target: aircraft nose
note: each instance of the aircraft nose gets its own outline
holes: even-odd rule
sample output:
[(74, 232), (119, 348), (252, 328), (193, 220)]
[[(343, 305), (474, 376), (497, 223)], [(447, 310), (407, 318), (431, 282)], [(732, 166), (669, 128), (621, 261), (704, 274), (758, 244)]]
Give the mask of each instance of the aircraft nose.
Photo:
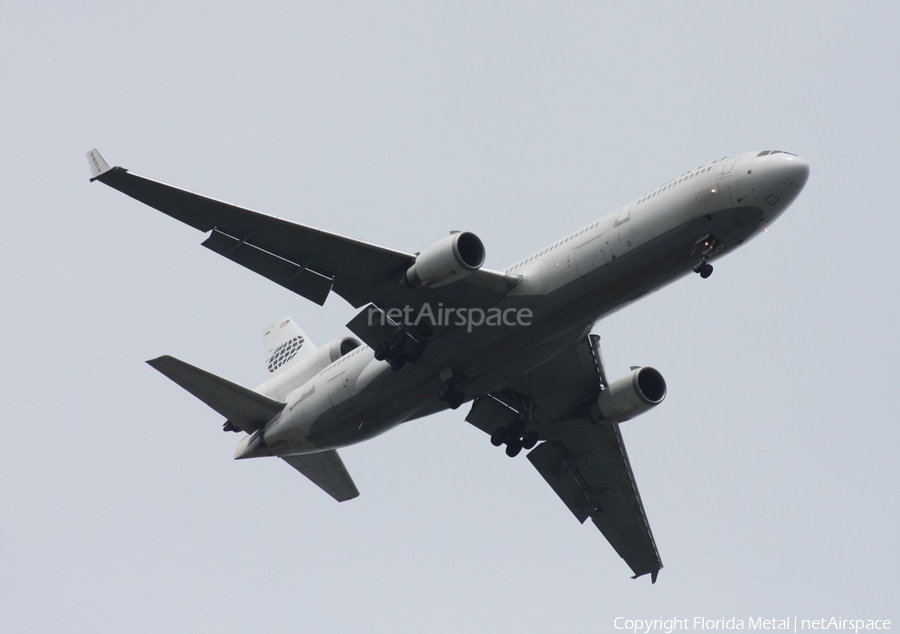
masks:
[(810, 170), (809, 164), (802, 158), (792, 153), (778, 150), (762, 153), (756, 157), (752, 172), (758, 175), (760, 179), (756, 188), (767, 205), (763, 207), (775, 211), (775, 215), (779, 214), (794, 201), (808, 181)]
[(780, 157), (776, 157), (781, 164), (778, 168), (783, 174), (786, 183), (795, 187), (798, 193), (805, 185), (809, 177), (810, 169), (808, 162), (798, 156), (784, 153)]
[(763, 158), (765, 169), (780, 187), (798, 193), (803, 189), (808, 179), (810, 171), (808, 162), (794, 154), (786, 152), (779, 152)]

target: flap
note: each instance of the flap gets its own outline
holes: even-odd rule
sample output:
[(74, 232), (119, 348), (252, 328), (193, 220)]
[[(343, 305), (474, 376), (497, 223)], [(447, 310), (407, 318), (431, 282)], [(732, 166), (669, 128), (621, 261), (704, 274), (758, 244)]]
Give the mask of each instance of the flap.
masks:
[(323, 305), (333, 285), (333, 278), (316, 272), (299, 264), (273, 254), (214, 229), (210, 235), (201, 245), (257, 273), (318, 304)]

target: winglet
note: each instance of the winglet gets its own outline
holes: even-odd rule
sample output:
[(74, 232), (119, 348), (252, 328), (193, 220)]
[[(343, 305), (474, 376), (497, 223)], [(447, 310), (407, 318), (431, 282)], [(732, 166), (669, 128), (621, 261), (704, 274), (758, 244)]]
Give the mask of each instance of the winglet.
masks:
[(87, 156), (92, 175), (91, 179), (91, 183), (104, 173), (110, 170), (110, 166), (105, 160), (96, 148), (88, 152), (86, 156)]

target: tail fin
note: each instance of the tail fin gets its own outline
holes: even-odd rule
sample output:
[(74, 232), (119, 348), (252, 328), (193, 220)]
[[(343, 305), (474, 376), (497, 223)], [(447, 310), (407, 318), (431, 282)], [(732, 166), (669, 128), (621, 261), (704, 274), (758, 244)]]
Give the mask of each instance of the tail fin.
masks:
[(263, 340), (264, 356), (268, 373), (273, 376), (279, 374), (289, 367), (310, 356), (316, 352), (317, 348), (293, 320), (287, 317), (272, 324), (263, 331)]

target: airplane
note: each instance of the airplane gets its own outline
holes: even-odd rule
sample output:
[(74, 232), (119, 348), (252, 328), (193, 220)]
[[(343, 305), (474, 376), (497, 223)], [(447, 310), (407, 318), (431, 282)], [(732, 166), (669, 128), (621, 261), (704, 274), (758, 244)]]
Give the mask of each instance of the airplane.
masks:
[(337, 450), (370, 439), (402, 423), (471, 402), (466, 419), (512, 458), (526, 449), (528, 459), (581, 524), (590, 518), (637, 577), (649, 574), (654, 584), (662, 564), (623, 441), (620, 424), (661, 404), (668, 390), (664, 377), (653, 367), (633, 367), (626, 375), (609, 381), (594, 326), (600, 319), (672, 281), (694, 273), (705, 280), (713, 273), (713, 262), (762, 232), (793, 202), (808, 181), (809, 164), (797, 155), (783, 150), (763, 150), (727, 156), (691, 170), (503, 270), (485, 269), (485, 245), (474, 232), (454, 231), (422, 251), (408, 254), (239, 207), (110, 166), (95, 148), (88, 153), (92, 181), (101, 182), (207, 234), (203, 246), (322, 306), (332, 292), (360, 311), (346, 325), (353, 334), (317, 348), (291, 318), (279, 319), (263, 332), (269, 379), (255, 389), (246, 388), (167, 355), (146, 362), (225, 417), (224, 431), (243, 432), (234, 459), (273, 456), (284, 460), (340, 503), (360, 495)]

